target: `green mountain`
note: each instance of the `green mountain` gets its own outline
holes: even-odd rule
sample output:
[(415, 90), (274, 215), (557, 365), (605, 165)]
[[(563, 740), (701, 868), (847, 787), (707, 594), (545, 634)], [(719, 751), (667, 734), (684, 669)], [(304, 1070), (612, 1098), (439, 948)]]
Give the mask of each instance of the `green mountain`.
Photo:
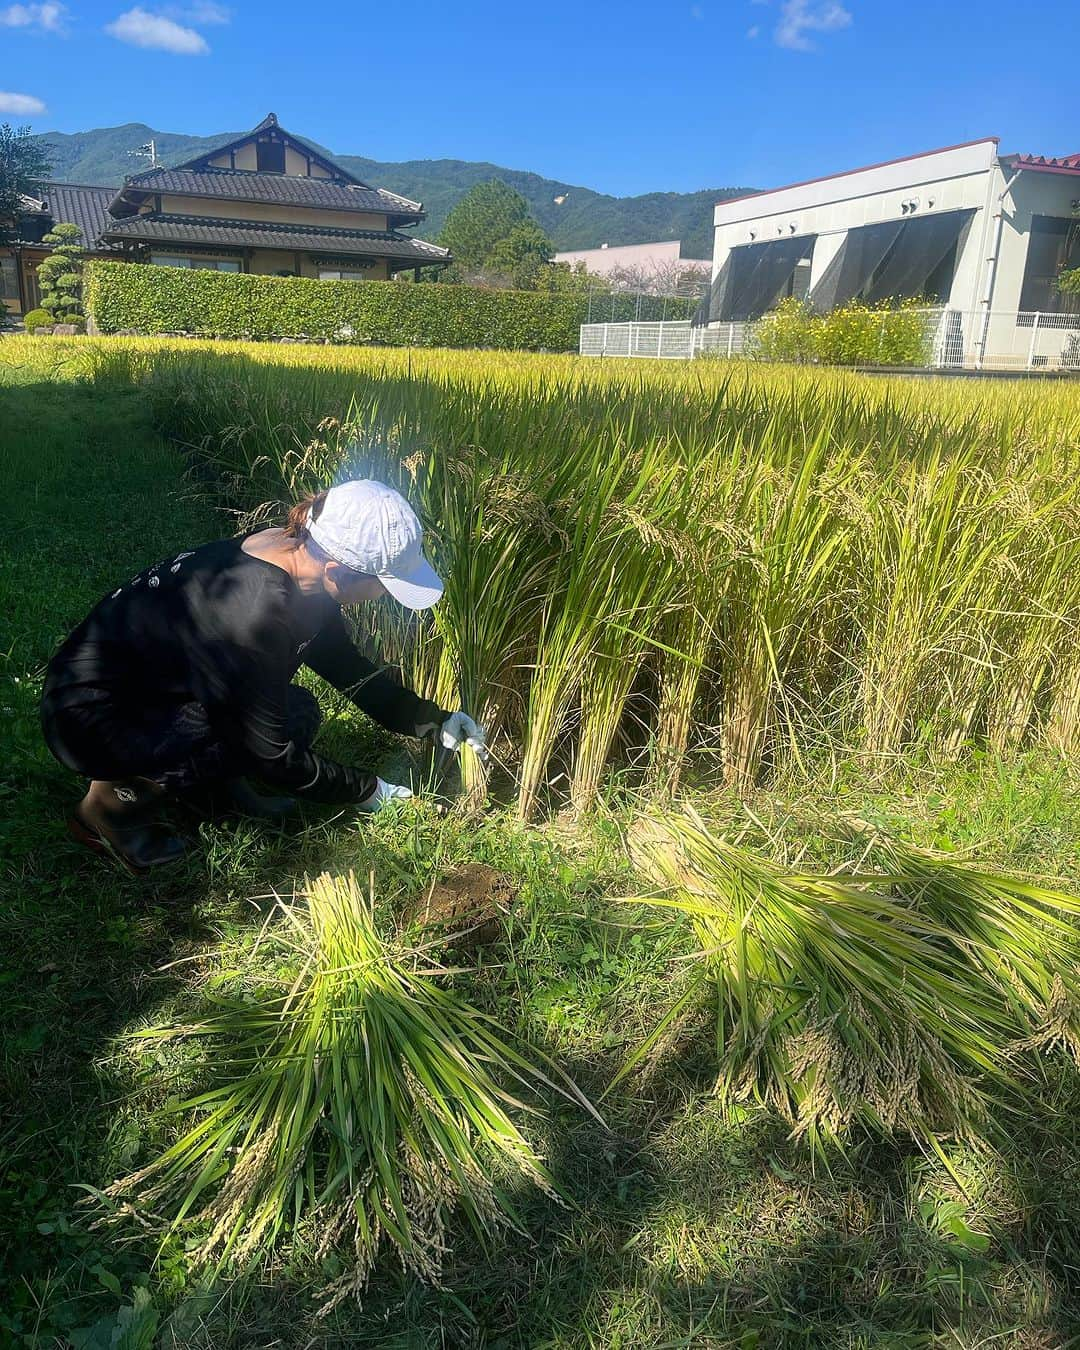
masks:
[[(527, 200), (535, 217), (559, 249), (581, 248), (681, 238), (684, 257), (711, 257), (712, 206), (718, 201), (748, 190), (744, 188), (713, 188), (691, 193), (654, 193), (620, 198), (524, 171), (507, 169), (488, 163), (453, 160), (418, 160), (390, 163), (344, 154), (332, 156), (357, 177), (423, 202), (429, 216), (420, 229), (425, 237), (436, 238), (450, 209), (476, 183), (497, 177), (520, 192)], [(125, 176), (146, 167), (146, 161), (129, 153), (154, 138), (160, 162), (175, 165), (237, 137), (238, 131), (203, 138), (159, 132), (140, 122), (70, 134), (49, 132), (37, 138), (49, 146), (56, 180), (118, 187)], [(323, 155), (331, 152), (313, 142)]]

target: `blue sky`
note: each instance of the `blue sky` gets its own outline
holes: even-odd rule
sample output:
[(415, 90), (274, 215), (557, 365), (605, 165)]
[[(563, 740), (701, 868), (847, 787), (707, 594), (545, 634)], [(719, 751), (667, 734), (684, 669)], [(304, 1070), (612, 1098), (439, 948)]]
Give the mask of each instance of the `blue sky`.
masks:
[(46, 130), (72, 131), (139, 120), (161, 130), (204, 134), (247, 129), (272, 108), (286, 127), (336, 150), (386, 160), (439, 157), (485, 160), (617, 194), (734, 185), (769, 186), (995, 133), (1004, 149), (1056, 154), (1080, 151), (1080, 2), (1072, 0), (1019, 4), (1003, 0), (691, 0), (666, 3), (549, 0), (542, 6), (484, 0), (456, 10), (445, 4), (275, 0), (0, 0), (0, 118)]

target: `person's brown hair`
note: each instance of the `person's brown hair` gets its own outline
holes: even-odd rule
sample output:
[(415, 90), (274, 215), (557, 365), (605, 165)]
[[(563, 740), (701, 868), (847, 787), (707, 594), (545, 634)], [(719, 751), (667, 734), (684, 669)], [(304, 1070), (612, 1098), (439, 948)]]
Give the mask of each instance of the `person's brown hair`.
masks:
[(323, 490), (315, 494), (310, 495), (296, 504), (289, 510), (284, 531), (285, 535), (301, 543), (307, 540), (309, 523), (317, 519), (324, 506), (328, 490)]

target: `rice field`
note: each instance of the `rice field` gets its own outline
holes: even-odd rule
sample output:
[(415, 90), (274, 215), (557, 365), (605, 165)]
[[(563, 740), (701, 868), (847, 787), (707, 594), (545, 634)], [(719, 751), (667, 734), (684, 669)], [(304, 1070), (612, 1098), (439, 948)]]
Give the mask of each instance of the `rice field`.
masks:
[[(92, 348), (84, 357), (89, 379), (142, 381), (163, 430), (219, 478), (228, 504), (246, 521), (276, 518), (287, 503), (344, 475), (386, 477), (416, 501), (449, 584), (444, 602), (419, 625), (382, 611), (364, 639), (432, 698), (470, 708), (487, 726), (524, 820), (544, 806), (594, 807), (611, 766), (649, 796), (671, 795), (686, 772), (745, 787), (808, 762), (855, 752), (884, 764), (917, 748), (933, 754), (1044, 743), (1070, 756), (1080, 738), (1080, 385), (902, 381), (721, 362), (625, 364), (499, 354), (369, 352), (251, 345), (218, 349), (127, 341)], [(483, 795), (482, 766), (469, 765), (470, 788)]]
[[(36, 1344), (34, 1325), (64, 1326), (57, 1309), (124, 1286), (106, 1331), (198, 1345), (550, 1346), (1067, 1345), (1080, 1328), (1067, 1274), (1080, 1254), (1073, 1213), (1080, 1023), (1078, 708), (1080, 385), (897, 380), (738, 363), (600, 363), (562, 357), (206, 343), (3, 339), (0, 377), (44, 425), (54, 396), (90, 433), (104, 417), (182, 451), (186, 487), (162, 498), (153, 538), (174, 539), (166, 514), (224, 508), (220, 532), (278, 518), (293, 500), (342, 476), (382, 476), (417, 504), (448, 587), (443, 603), (417, 620), (374, 605), (356, 636), (432, 697), (470, 709), (492, 729), (493, 766), (464, 762), (458, 810), (369, 823), (313, 820), (290, 838), (204, 828), (203, 856), (147, 901), (85, 859), (54, 856), (41, 825), (3, 856), (17, 899), (10, 950), (48, 950), (55, 918), (92, 905), (140, 953), (146, 930), (169, 959), (167, 995), (140, 994), (102, 1043), (100, 1140), (78, 1148), (63, 1183), (91, 1187), (105, 1238), (64, 1217), (80, 1255), (0, 1315), (0, 1343)], [(478, 858), (518, 878), (522, 897), (493, 956), (451, 964), (405, 938), (406, 897), (454, 863)], [(17, 661), (15, 764), (41, 799), (64, 791), (31, 742), (31, 701), (48, 639), (27, 614), (6, 659)], [(162, 940), (162, 908), (184, 901), (208, 917), (187, 948)], [(365, 729), (339, 712), (327, 730), (344, 758), (363, 752)], [(35, 1200), (27, 1209), (29, 1245), (70, 1241)], [(49, 560), (56, 573), (98, 564), (89, 535)], [(90, 454), (139, 460), (139, 445), (95, 436)], [(34, 444), (17, 433), (20, 473), (35, 482)], [(273, 896), (255, 928), (232, 911)], [(42, 474), (62, 456), (42, 429)], [(77, 618), (44, 602), (41, 627)]]

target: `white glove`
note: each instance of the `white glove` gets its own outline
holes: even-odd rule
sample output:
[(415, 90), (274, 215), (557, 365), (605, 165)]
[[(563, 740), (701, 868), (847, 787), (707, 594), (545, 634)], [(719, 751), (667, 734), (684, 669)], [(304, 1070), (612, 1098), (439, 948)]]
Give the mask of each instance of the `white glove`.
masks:
[(485, 732), (469, 715), (462, 711), (456, 711), (450, 715), (442, 725), (439, 734), (439, 739), (443, 748), (452, 751), (458, 750), (463, 742), (477, 754), (482, 763), (488, 760)]
[(358, 810), (369, 813), (375, 813), (391, 802), (408, 799), (413, 796), (412, 791), (406, 786), (389, 783), (380, 778), (376, 778), (376, 788), (372, 794), (358, 804)]

